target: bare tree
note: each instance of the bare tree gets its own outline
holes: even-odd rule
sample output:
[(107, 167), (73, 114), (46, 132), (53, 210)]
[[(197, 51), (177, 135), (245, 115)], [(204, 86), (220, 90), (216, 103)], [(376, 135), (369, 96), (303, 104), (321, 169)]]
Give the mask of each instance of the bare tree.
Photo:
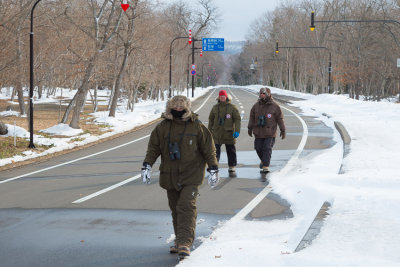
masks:
[(110, 41), (118, 31), (122, 13), (122, 9), (115, 10), (119, 3), (117, 0), (103, 0), (100, 6), (97, 1), (87, 0), (87, 3), (92, 13), (91, 17), (92, 21), (92, 27), (88, 29), (77, 23), (76, 23), (69, 12), (68, 7), (65, 11), (65, 15), (69, 21), (77, 27), (88, 36), (93, 45), (94, 48), (87, 60), (85, 73), (83, 78), (82, 83), (77, 92), (77, 97), (76, 98), (71, 121), (69, 125), (73, 128), (79, 128), (79, 120), (81, 111), (85, 103), (86, 96), (88, 91), (88, 83), (97, 59), (104, 50)]

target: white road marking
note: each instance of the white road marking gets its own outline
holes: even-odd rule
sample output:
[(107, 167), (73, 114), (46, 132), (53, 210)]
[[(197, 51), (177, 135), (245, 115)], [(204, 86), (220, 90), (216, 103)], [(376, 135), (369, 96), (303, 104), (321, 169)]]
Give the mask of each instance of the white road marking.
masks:
[(216, 88), (215, 88), (212, 93), (208, 96), (200, 107), (196, 110), (195, 109), (196, 114), (205, 104), (214, 92), (215, 92)]
[(119, 187), (125, 184), (135, 180), (142, 176), (139, 174), (135, 176), (125, 180), (121, 182), (104, 189), (103, 189), (85, 197), (79, 199), (71, 203), (75, 204), (80, 203), (81, 203), (88, 200), (93, 198), (97, 196), (105, 193)]
[(109, 149), (105, 150), (92, 154), (73, 160), (56, 165), (46, 168), (42, 169), (32, 172), (28, 173), (15, 177), (7, 179), (3, 181), (0, 181), (0, 184), (8, 182), (19, 179), (24, 177), (43, 172), (49, 170), (66, 165), (85, 159), (98, 155), (117, 149), (136, 142), (146, 138), (150, 136), (151, 135), (147, 135), (142, 137), (120, 145)]
[[(294, 166), (305, 146), (308, 136), (308, 128), (306, 124), (302, 118), (297, 114), (291, 110), (284, 107), (280, 107), (290, 112), (301, 122), (303, 129), (303, 133), (302, 138), (297, 149), (284, 168), (279, 171), (275, 176), (274, 174), (274, 179), (280, 179), (280, 177), (284, 177)], [(271, 186), (267, 186), (255, 197), (243, 208), (235, 215), (228, 221), (232, 223), (243, 219), (267, 196), (272, 190)], [(249, 91), (248, 93), (255, 95)]]
[[(93, 198), (100, 195), (117, 188), (136, 179), (140, 177), (142, 175), (138, 174), (140, 175), (137, 175), (128, 179), (114, 185), (99, 191), (87, 196), (72, 202), (74, 204), (81, 203), (85, 201)], [(197, 113), (205, 104), (216, 89), (214, 89), (214, 91), (205, 99), (203, 103), (195, 112)]]
[[(136, 142), (144, 139), (150, 136), (151, 135), (147, 135), (142, 137), (120, 145), (106, 150), (102, 151), (89, 155), (73, 160), (56, 165), (46, 168), (35, 171), (11, 178), (1, 181), (0, 180), (0, 184), (6, 183), (12, 181), (25, 177), (35, 174), (39, 173), (59, 167), (66, 165), (85, 159), (98, 155), (117, 149)], [(204, 105), (212, 94), (210, 94), (203, 103), (195, 112), (198, 112)], [(216, 90), (215, 88), (214, 91)]]

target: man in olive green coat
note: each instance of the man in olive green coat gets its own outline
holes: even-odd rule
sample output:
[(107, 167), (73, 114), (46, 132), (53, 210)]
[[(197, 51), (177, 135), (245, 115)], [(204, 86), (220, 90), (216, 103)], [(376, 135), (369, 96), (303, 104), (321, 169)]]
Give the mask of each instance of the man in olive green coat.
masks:
[(142, 174), (143, 181), (146, 182), (146, 174), (159, 156), (161, 155), (160, 174), (159, 182), (161, 187), (167, 190), (167, 195), (172, 215), (174, 231), (176, 236), (175, 245), (170, 248), (170, 253), (179, 253), (179, 257), (183, 258), (190, 255), (190, 247), (194, 239), (197, 213), (196, 201), (198, 194), (198, 189), (204, 179), (206, 162), (208, 165), (210, 174), (216, 174), (218, 171), (218, 163), (216, 157), (215, 147), (211, 134), (208, 130), (198, 119), (198, 115), (191, 111), (191, 101), (184, 96), (175, 96), (167, 102), (166, 111), (162, 115), (163, 120), (158, 124), (151, 134), (145, 159), (143, 163)]
[(240, 133), (241, 122), (241, 118), (238, 110), (236, 106), (231, 103), (231, 98), (225, 90), (220, 90), (216, 105), (214, 105), (209, 115), (209, 121), (208, 128), (211, 132), (213, 136), (216, 148), (218, 162), (220, 158), (221, 148), (221, 144), (225, 144), (228, 160), (229, 172), (234, 172), (237, 164), (236, 150), (235, 146), (236, 140)]

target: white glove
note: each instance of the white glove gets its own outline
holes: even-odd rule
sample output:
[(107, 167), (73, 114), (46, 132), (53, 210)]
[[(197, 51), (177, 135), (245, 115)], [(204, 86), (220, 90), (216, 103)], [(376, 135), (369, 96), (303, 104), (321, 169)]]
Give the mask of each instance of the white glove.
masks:
[(214, 188), (219, 181), (219, 179), (218, 168), (212, 167), (213, 168), (208, 168), (207, 170), (209, 173), (208, 180), (208, 184), (212, 187), (210, 188)]
[(151, 170), (151, 166), (147, 163), (143, 163), (143, 166), (141, 170), (142, 170), (141, 174), (142, 180), (144, 184), (150, 184)]

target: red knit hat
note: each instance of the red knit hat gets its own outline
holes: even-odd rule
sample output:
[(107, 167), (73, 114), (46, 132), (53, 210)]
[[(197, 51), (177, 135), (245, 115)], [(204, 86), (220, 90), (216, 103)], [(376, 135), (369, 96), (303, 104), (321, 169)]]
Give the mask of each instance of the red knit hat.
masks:
[(220, 90), (219, 92), (219, 96), (223, 96), (223, 95), (227, 97), (228, 97), (228, 95), (226, 91), (227, 90)]

